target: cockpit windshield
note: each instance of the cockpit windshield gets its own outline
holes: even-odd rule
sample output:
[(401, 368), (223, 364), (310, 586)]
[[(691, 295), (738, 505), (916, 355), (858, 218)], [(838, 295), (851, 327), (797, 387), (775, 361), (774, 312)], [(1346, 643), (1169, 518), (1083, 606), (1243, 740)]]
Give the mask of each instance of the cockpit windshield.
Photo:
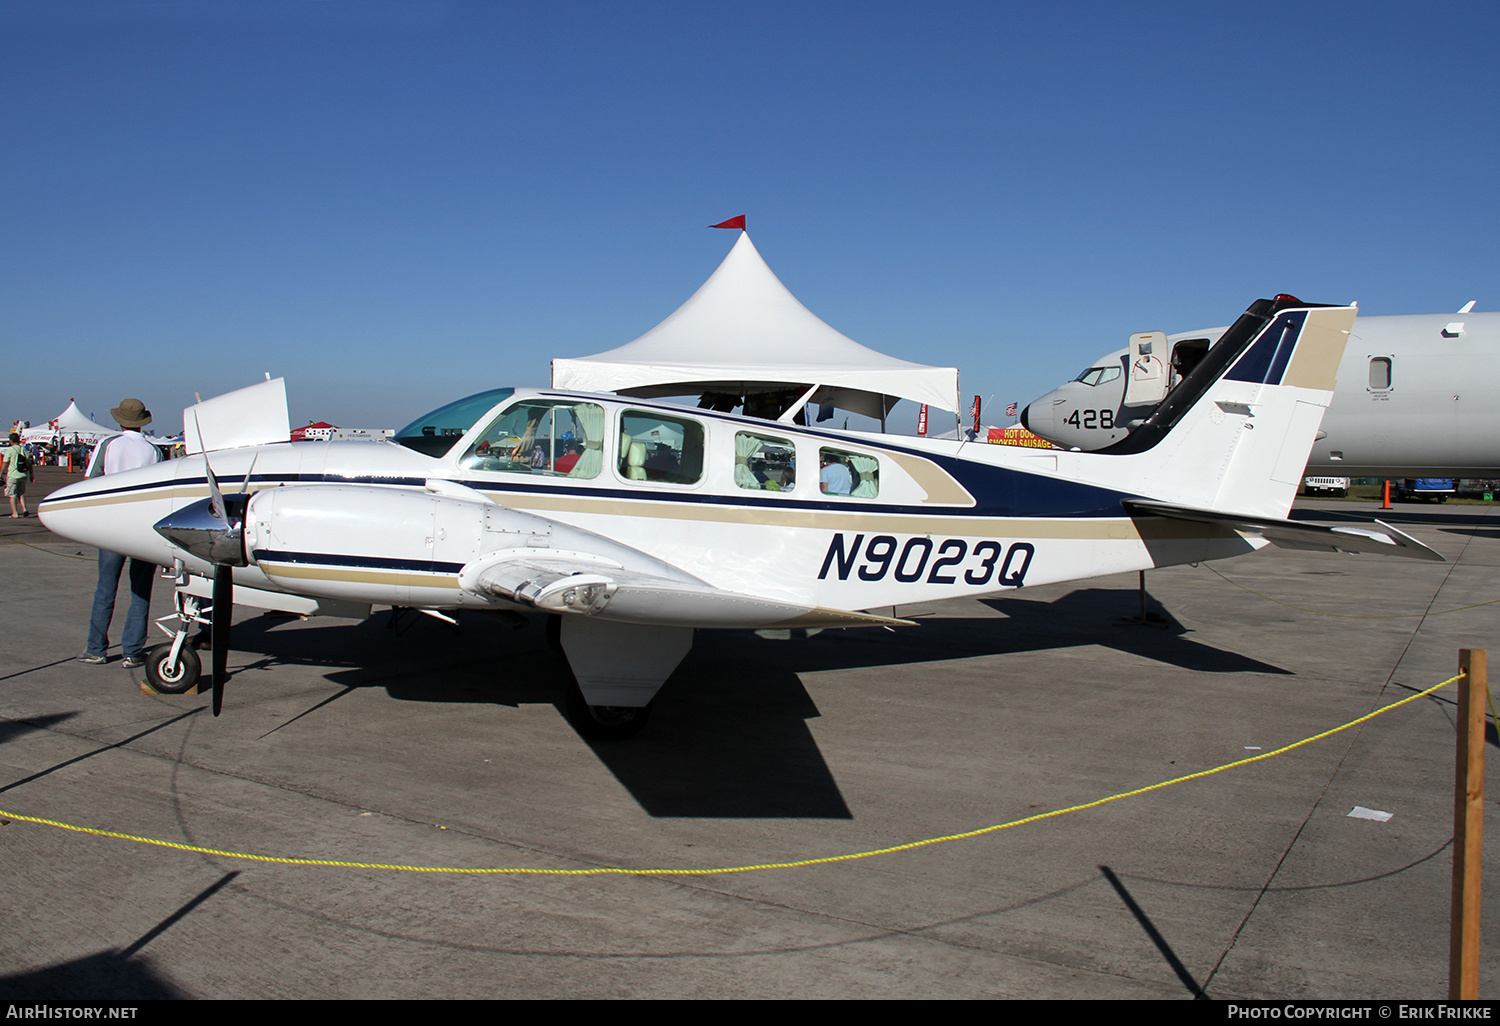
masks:
[(418, 418), (395, 434), (393, 440), (425, 455), (437, 458), (444, 456), (463, 435), (489, 410), (513, 394), (514, 388), (497, 388), (478, 393), (445, 405)]
[(1114, 380), (1120, 376), (1121, 372), (1120, 368), (1114, 365), (1099, 367), (1089, 367), (1074, 380), (1092, 386)]

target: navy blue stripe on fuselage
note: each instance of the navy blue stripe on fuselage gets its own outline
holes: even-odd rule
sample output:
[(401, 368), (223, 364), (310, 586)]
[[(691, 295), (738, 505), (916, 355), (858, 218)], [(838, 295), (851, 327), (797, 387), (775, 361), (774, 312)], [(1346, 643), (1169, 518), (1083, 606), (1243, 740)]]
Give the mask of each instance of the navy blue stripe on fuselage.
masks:
[[(616, 500), (804, 510), (929, 516), (1034, 518), (1039, 517), (1088, 518), (1122, 516), (1121, 500), (1140, 495), (932, 454), (911, 453), (940, 465), (976, 499), (973, 507), (882, 503), (856, 499), (798, 499), (782, 493), (757, 493), (747, 490), (742, 494), (707, 493), (570, 482), (567, 478), (547, 478), (548, 484), (527, 482), (526, 475), (507, 475), (488, 478), (440, 477), (482, 492), (580, 496)], [(254, 475), (250, 483), (265, 486), (280, 484), (378, 485), (412, 488), (424, 487), (427, 477), (345, 476), (336, 474)], [(178, 486), (206, 485), (206, 479), (185, 478), (173, 483)]]
[(255, 549), (253, 554), (257, 563), (266, 563), (344, 567), (371, 570), (389, 570), (423, 572), (437, 574), (458, 574), (465, 564), (460, 563), (320, 553), (295, 552), (280, 550)]

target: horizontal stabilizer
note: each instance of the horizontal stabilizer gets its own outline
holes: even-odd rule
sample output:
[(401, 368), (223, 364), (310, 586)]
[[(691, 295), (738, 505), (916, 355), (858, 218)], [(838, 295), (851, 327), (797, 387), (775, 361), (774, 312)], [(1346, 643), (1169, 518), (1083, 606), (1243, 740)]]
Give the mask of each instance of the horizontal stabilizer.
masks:
[(1390, 555), (1434, 561), (1446, 561), (1439, 553), (1401, 531), (1381, 521), (1374, 521), (1378, 528), (1332, 527), (1185, 507), (1150, 500), (1126, 499), (1121, 502), (1131, 514), (1152, 515), (1171, 519), (1223, 525), (1242, 534), (1261, 538), (1279, 547), (1306, 550)]
[(465, 567), (460, 575), (460, 587), (555, 613), (580, 614), (610, 621), (667, 626), (755, 628), (786, 626), (819, 626), (910, 625), (909, 621), (724, 590), (684, 574), (678, 579), (635, 570), (576, 553), (530, 549), (488, 554)]

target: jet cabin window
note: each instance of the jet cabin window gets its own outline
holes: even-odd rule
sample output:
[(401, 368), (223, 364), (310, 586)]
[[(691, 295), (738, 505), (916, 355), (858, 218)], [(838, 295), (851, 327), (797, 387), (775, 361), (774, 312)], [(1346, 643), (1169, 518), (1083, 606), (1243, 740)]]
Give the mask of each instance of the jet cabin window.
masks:
[(1111, 365), (1104, 367), (1092, 367), (1085, 370), (1074, 380), (1093, 386), (1111, 381), (1120, 377), (1121, 371), (1118, 366)]
[(878, 497), (879, 485), (878, 459), (870, 456), (823, 447), (819, 450), (820, 462), (820, 489), (824, 494), (866, 498)]
[(795, 444), (787, 439), (742, 432), (735, 435), (736, 460), (734, 470), (735, 483), (741, 488), (753, 490), (790, 491), (795, 487)]
[(595, 404), (561, 400), (532, 400), (519, 403), (504, 410), (462, 457), (460, 465), (466, 469), (586, 479), (596, 477), (603, 466), (602, 445), (605, 417), (603, 408)]
[(1369, 367), (1369, 388), (1376, 390), (1390, 389), (1392, 380), (1392, 359), (1387, 357), (1375, 357), (1370, 360)]
[(702, 478), (705, 431), (701, 423), (690, 419), (670, 417), (647, 411), (626, 411), (621, 416), (620, 452), (618, 466), (620, 475), (628, 480), (689, 484), (697, 483)]

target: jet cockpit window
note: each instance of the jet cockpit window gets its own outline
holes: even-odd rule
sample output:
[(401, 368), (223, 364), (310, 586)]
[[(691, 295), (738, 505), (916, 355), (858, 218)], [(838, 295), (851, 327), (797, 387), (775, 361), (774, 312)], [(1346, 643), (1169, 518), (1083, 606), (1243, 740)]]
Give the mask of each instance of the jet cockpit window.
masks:
[(876, 458), (862, 454), (822, 447), (819, 451), (820, 463), (820, 489), (824, 494), (865, 498), (876, 498), (879, 491), (879, 466)]
[(664, 416), (655, 412), (634, 410), (624, 412), (621, 417), (619, 465), (619, 472), (626, 480), (694, 484), (702, 478), (705, 433), (702, 423), (694, 420)]
[(741, 488), (753, 490), (790, 491), (795, 487), (795, 447), (793, 442), (787, 439), (744, 432), (735, 435), (736, 460), (734, 470), (735, 483)]
[(1111, 381), (1120, 377), (1121, 371), (1117, 364), (1103, 367), (1092, 367), (1085, 370), (1074, 380), (1093, 386)]
[(571, 400), (538, 399), (519, 402), (503, 410), (461, 458), (460, 465), (465, 469), (588, 479), (598, 475), (603, 465), (602, 445), (605, 417), (604, 409), (596, 404)]
[(478, 419), (514, 392), (513, 388), (499, 388), (478, 393), (453, 402), (423, 415), (404, 427), (393, 436), (394, 441), (428, 456), (441, 457), (447, 454), (462, 436), (470, 430)]

